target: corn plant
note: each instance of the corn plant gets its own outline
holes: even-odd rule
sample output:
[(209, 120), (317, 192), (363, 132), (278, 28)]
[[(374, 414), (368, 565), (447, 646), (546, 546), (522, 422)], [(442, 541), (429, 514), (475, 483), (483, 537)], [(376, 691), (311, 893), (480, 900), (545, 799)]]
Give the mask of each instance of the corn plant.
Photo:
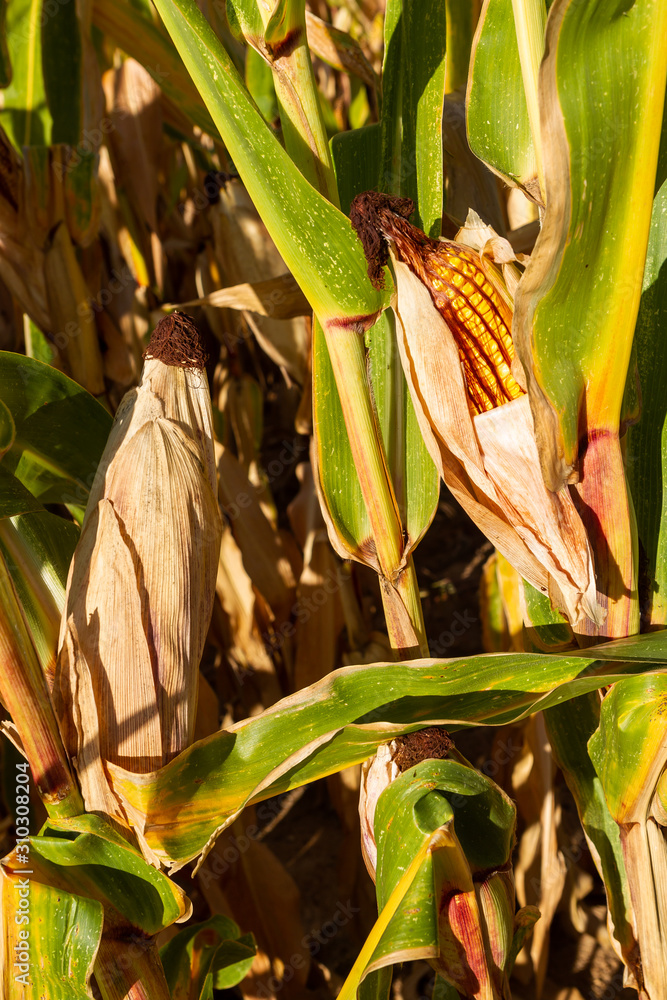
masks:
[[(305, 0), (227, 0), (226, 5), (170, 0), (63, 5), (8, 0), (1, 50), (0, 279), (20, 323), (24, 352), (0, 353), (0, 698), (9, 716), (2, 731), (18, 755), (16, 847), (2, 860), (0, 974), (7, 997), (202, 998), (243, 982), (257, 958), (252, 932), (215, 907), (194, 917), (183, 868), (199, 879), (245, 808), (359, 764), (361, 852), (376, 889), (378, 914), (339, 995), (387, 998), (394, 965), (428, 959), (440, 1000), (509, 1000), (517, 956), (530, 951), (539, 996), (554, 901), (544, 879), (535, 905), (518, 895), (512, 873), (518, 810), (507, 789), (473, 767), (456, 746), (456, 731), (527, 723), (552, 753), (566, 780), (607, 897), (609, 933), (628, 983), (646, 1000), (667, 996), (664, 678), (665, 663), (664, 454), (667, 8), (658, 0), (483, 0), (386, 0), (381, 66), (348, 34), (306, 9)], [(339, 667), (313, 634), (297, 650), (294, 678), (317, 656), (330, 658), (312, 684), (259, 693), (263, 712), (197, 729), (207, 700), (199, 662), (221, 607), (231, 632), (223, 642), (260, 677), (272, 650), (252, 632), (260, 613), (269, 618), (281, 669), (289, 662), (294, 578), (259, 459), (259, 382), (242, 373), (237, 340), (257, 345), (305, 389), (298, 418), (312, 432), (309, 525), (301, 582), (336, 556), (371, 569), (377, 578), (388, 635), (387, 655)], [(484, 576), (489, 653), (447, 660), (430, 656), (413, 555), (435, 514), (441, 479), (496, 549)], [(465, 85), (464, 170), (485, 169), (459, 205), (443, 170), (443, 111)], [(205, 171), (215, 254), (202, 250), (197, 212), (178, 220), (169, 243), (157, 215)], [(498, 195), (500, 181), (519, 192), (539, 234), (529, 256), (508, 240)], [(169, 253), (191, 244), (179, 305), (200, 309), (215, 336), (214, 383), (207, 380), (207, 344), (192, 319), (173, 307), (176, 289)], [(313, 56), (356, 81), (345, 129), (320, 89)], [(246, 191), (272, 244), (274, 273), (263, 272), (241, 225)], [(245, 620), (230, 581), (240, 571), (248, 591), (265, 594)], [(244, 191), (235, 207), (223, 180), (238, 171)], [(81, 134), (97, 119), (101, 139), (80, 152)], [(352, 592), (344, 591), (348, 634), (358, 626)], [(131, 270), (129, 292), (111, 267), (122, 259)], [(321, 516), (332, 548), (314, 548)], [(159, 155), (162, 126), (173, 144), (167, 163)], [(121, 287), (102, 303), (102, 273)], [(223, 307), (245, 316), (240, 337)], [(29, 809), (39, 809), (41, 830), (29, 829)], [(245, 253), (256, 269), (250, 280), (240, 263)], [(31, 804), (28, 771), (39, 795)]]

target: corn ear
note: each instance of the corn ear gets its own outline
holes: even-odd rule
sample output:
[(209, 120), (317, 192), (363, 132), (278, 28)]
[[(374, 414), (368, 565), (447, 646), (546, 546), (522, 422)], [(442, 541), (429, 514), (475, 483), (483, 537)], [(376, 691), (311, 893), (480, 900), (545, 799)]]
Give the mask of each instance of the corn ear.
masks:
[[(90, 738), (99, 741), (99, 755), (134, 772), (147, 772), (164, 765), (192, 741), (196, 712), (199, 663), (212, 610), (221, 530), (212, 437), (212, 416), (203, 355), (196, 328), (186, 316), (175, 314), (160, 321), (148, 348), (140, 386), (126, 394), (120, 406), (92, 488), (81, 535), (70, 570), (65, 611), (62, 620), (56, 684), (70, 751), (79, 759)], [(89, 760), (90, 782), (81, 781), (87, 799), (101, 792), (99, 766), (94, 758)], [(89, 692), (83, 710), (74, 712), (81, 689)]]
[[(529, 401), (523, 386), (523, 372), (516, 359), (511, 338), (513, 269), (511, 247), (473, 217), (454, 242), (431, 240), (407, 221), (413, 202), (368, 192), (356, 198), (350, 215), (366, 250), (371, 280), (381, 284), (383, 265), (391, 251), (397, 286), (393, 305), (397, 316), (399, 351), (424, 440), (444, 480), (467, 512), (518, 572), (567, 614), (573, 626), (588, 619), (600, 624), (605, 614), (598, 605), (591, 549), (583, 526), (567, 487), (553, 494), (543, 482)], [(465, 245), (469, 227), (471, 246)]]

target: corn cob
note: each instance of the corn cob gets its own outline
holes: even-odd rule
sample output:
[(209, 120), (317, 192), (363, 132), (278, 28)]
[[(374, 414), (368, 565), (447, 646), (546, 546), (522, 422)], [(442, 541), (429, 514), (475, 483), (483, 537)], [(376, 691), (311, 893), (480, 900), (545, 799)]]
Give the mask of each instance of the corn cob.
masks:
[[(406, 219), (414, 207), (410, 199), (395, 199), (368, 191), (356, 200), (350, 216), (362, 240), (367, 245), (369, 224), (372, 219), (384, 237), (392, 242), (399, 260), (406, 264), (428, 289), (436, 307), (449, 327), (456, 341), (468, 391), (470, 408), (473, 415), (487, 411), (523, 395), (524, 391), (515, 380), (511, 371), (514, 349), (511, 333), (511, 311), (483, 267), (480, 256), (475, 250), (452, 241), (430, 239)], [(369, 276), (377, 286), (383, 279), (381, 267), (387, 262), (382, 249), (374, 239), (372, 252), (376, 253), (369, 267)]]

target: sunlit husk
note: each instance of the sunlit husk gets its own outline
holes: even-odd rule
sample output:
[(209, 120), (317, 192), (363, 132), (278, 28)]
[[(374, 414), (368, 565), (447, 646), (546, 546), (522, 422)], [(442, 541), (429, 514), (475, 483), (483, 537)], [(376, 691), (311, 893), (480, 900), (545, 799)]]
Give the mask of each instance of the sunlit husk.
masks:
[[(502, 971), (494, 963), (493, 946), (498, 950), (498, 934), (495, 928), (493, 944), (488, 946), (488, 930), (483, 912), (477, 896), (469, 863), (454, 831), (454, 823), (450, 822), (438, 832), (442, 841), (438, 849), (433, 851), (434, 878), (438, 895), (438, 932), (440, 956), (430, 962), (438, 974), (458, 990), (462, 995), (480, 1000), (506, 1000)], [(494, 916), (496, 922), (502, 917), (496, 912)], [(506, 932), (511, 936), (511, 922)]]
[(573, 625), (587, 617), (599, 621), (592, 557), (584, 529), (567, 489), (554, 494), (547, 490), (542, 479), (528, 397), (524, 396), (475, 417), (471, 416), (457, 345), (445, 320), (434, 306), (428, 289), (404, 263), (394, 259), (397, 282), (396, 308), (401, 359), (426, 444), (444, 480), (471, 517), (525, 579), (550, 597), (553, 603), (566, 612)]
[[(175, 367), (154, 358), (146, 362), (140, 386), (127, 394), (121, 403), (91, 491), (82, 532), (70, 570), (56, 677), (56, 694), (71, 753), (88, 769), (90, 781), (81, 775), (87, 801), (106, 796), (95, 753), (90, 754), (90, 745), (99, 742), (100, 757), (138, 773), (161, 767), (192, 741), (197, 701), (198, 669), (212, 609), (221, 526), (217, 502), (210, 405), (206, 376), (202, 369)], [(78, 705), (81, 692), (87, 689), (91, 696)]]
[(369, 874), (374, 882), (376, 881), (377, 851), (374, 829), (375, 812), (378, 799), (386, 787), (400, 774), (400, 770), (391, 758), (395, 745), (395, 741), (379, 746), (375, 756), (366, 761), (362, 764), (359, 803), (362, 854)]

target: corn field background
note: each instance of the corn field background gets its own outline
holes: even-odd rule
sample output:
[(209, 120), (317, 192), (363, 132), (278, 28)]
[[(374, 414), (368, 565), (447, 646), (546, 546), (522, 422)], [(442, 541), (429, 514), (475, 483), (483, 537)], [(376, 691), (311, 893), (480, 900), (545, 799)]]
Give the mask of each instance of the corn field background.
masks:
[(650, 0), (0, 0), (0, 977), (3, 998), (21, 1000), (666, 1000), (667, 989), (667, 4)]

